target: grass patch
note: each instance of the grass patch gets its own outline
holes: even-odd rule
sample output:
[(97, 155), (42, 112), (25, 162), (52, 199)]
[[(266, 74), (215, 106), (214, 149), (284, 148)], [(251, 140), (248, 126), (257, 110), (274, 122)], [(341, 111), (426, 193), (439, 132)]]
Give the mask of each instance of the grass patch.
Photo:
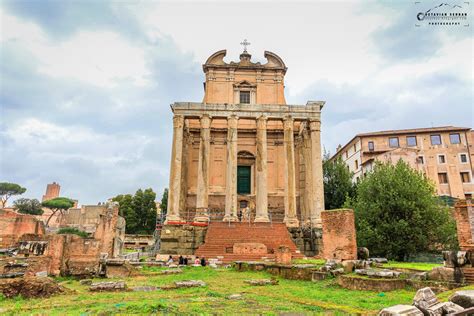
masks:
[[(334, 279), (315, 282), (279, 279), (279, 285), (254, 287), (243, 282), (248, 279), (271, 278), (269, 273), (252, 271), (238, 272), (232, 269), (214, 269), (206, 267), (185, 267), (182, 274), (170, 275), (160, 275), (156, 273), (163, 269), (158, 267), (142, 267), (143, 275), (123, 279), (130, 288), (137, 286), (164, 286), (176, 281), (190, 279), (201, 280), (207, 283), (206, 287), (163, 290), (148, 292), (108, 292), (97, 293), (88, 291), (88, 287), (80, 284), (78, 280), (70, 279), (60, 279), (62, 285), (75, 291), (45, 299), (0, 299), (2, 313), (8, 315), (80, 315), (153, 314), (169, 313), (174, 314), (254, 314), (272, 315), (290, 311), (304, 314), (329, 312), (336, 315), (375, 314), (384, 307), (399, 304), (411, 304), (415, 291), (411, 289), (388, 292), (381, 296), (379, 292), (367, 291), (352, 291), (339, 287)], [(229, 300), (227, 296), (238, 293), (243, 295), (242, 300)], [(104, 279), (94, 279), (94, 281), (109, 281)]]
[(423, 271), (429, 271), (436, 267), (438, 267), (442, 266), (442, 264), (434, 263), (429, 263), (409, 262), (402, 262), (390, 261), (387, 263), (383, 264), (383, 268), (394, 268), (407, 269), (411, 269)]
[(310, 264), (321, 265), (321, 266), (325, 264), (326, 260), (322, 259), (317, 259), (311, 258), (305, 259), (301, 258), (303, 259), (293, 259), (292, 262), (294, 264)]

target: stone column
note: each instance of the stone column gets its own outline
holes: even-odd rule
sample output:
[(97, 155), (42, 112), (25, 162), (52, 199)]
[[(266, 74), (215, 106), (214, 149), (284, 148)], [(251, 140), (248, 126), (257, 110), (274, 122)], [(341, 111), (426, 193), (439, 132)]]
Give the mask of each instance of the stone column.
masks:
[(228, 118), (227, 145), (227, 155), (226, 178), (226, 186), (225, 209), (225, 215), (223, 221), (237, 221), (237, 146), (238, 124), (238, 116), (233, 115)]
[(256, 213), (255, 222), (269, 222), (268, 213), (267, 173), (267, 118), (261, 115), (257, 120), (257, 146), (256, 169)]
[(284, 142), (285, 164), (285, 214), (284, 221), (288, 227), (295, 227), (299, 225), (299, 222), (296, 215), (296, 196), (295, 173), (294, 139), (293, 128), (294, 123), (292, 117), (286, 117), (284, 120)]
[(324, 209), (324, 198), (323, 175), (322, 161), (321, 150), (320, 129), (321, 123), (320, 121), (312, 120), (310, 123), (311, 139), (312, 175), (312, 194), (311, 221), (313, 226), (317, 227), (321, 227), (321, 213)]
[(195, 222), (207, 222), (209, 218), (208, 209), (208, 199), (209, 183), (208, 179), (209, 173), (210, 139), (210, 131), (211, 119), (209, 115), (205, 114), (201, 116), (200, 123), (201, 127), (200, 134), (199, 159), (198, 163), (197, 186), (196, 209)]
[(183, 151), (183, 137), (184, 117), (180, 115), (175, 115), (173, 119), (173, 134), (172, 153), (170, 167), (170, 175), (167, 211), (166, 223), (176, 221), (181, 221), (179, 207), (181, 188), (181, 175)]
[(302, 148), (303, 154), (303, 159), (305, 174), (304, 191), (304, 195), (303, 199), (304, 207), (305, 212), (304, 213), (303, 218), (305, 225), (311, 221), (311, 212), (313, 201), (314, 199), (312, 195), (313, 191), (312, 172), (311, 147), (311, 140), (309, 132), (309, 128), (305, 126), (303, 133), (303, 144)]

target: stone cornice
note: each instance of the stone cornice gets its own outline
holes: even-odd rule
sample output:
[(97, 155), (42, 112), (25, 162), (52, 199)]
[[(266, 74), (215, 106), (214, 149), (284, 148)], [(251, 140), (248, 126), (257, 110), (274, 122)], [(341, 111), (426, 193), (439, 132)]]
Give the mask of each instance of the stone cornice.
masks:
[(263, 104), (216, 104), (189, 102), (178, 102), (171, 105), (172, 110), (175, 115), (181, 115), (190, 118), (198, 118), (204, 114), (208, 114), (213, 118), (226, 118), (232, 115), (236, 115), (240, 118), (247, 118), (256, 119), (262, 115), (266, 116), (269, 120), (282, 120), (289, 116), (293, 119), (298, 121), (309, 120), (313, 120), (320, 121), (320, 116), (321, 110), (325, 102), (323, 101), (312, 101), (305, 105), (285, 105)]

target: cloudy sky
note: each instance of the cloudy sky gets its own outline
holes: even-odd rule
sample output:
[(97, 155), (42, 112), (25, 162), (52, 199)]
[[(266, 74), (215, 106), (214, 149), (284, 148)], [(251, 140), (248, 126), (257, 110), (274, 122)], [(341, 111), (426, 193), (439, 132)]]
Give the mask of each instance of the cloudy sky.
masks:
[(41, 199), (47, 183), (60, 182), (62, 195), (77, 199), (84, 204), (94, 204), (121, 193), (133, 193), (136, 189), (151, 187), (160, 195), (168, 183), (172, 125), (170, 103), (177, 101), (202, 101), (202, 64), (215, 50), (228, 49), (226, 61), (237, 60), (242, 49), (239, 44), (245, 38), (252, 42), (249, 51), (257, 61), (264, 61), (263, 50), (269, 50), (281, 56), (288, 67), (286, 79), (286, 99), (289, 104), (306, 104), (306, 100), (323, 100), (327, 102), (323, 112), (323, 146), (333, 154), (337, 144), (344, 144), (357, 133), (378, 130), (451, 125), (473, 127), (473, 54), (472, 9), (462, 2), (454, 1), (470, 14), (470, 26), (415, 26), (417, 13), (437, 5), (439, 1), (424, 1), (415, 5), (413, 1), (363, 2), (239, 2), (231, 1), (200, 2), (98, 1), (19, 1), (0, 1), (0, 181), (19, 183), (29, 189), (23, 196)]

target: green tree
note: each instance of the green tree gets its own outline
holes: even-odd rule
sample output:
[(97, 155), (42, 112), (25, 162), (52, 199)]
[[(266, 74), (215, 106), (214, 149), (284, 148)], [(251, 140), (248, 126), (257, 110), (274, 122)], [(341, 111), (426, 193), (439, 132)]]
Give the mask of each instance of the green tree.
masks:
[(0, 200), (1, 204), (0, 207), (6, 207), (6, 204), (9, 198), (14, 195), (20, 195), (26, 192), (26, 188), (24, 188), (19, 185), (14, 183), (2, 182), (0, 184), (0, 196), (1, 196)]
[(396, 164), (377, 163), (373, 171), (358, 184), (356, 198), (350, 202), (355, 210), (358, 246), (368, 247), (372, 254), (402, 261), (419, 252), (436, 251), (443, 249), (453, 249), (457, 246), (456, 229), (455, 222), (450, 215), (447, 207), (435, 195), (434, 185), (420, 172), (413, 169), (406, 163), (401, 160)]
[(131, 234), (151, 234), (154, 232), (156, 223), (156, 202), (155, 204), (156, 195), (151, 188), (144, 190), (140, 189), (136, 191), (135, 195), (128, 194), (115, 196), (112, 200), (118, 202), (120, 213), (126, 220), (126, 233)]
[(13, 202), (14, 207), (19, 213), (35, 215), (42, 215), (44, 211), (42, 209), (42, 204), (36, 199), (34, 199), (20, 198)]
[(49, 224), (49, 222), (54, 215), (59, 212), (61, 217), (63, 215), (65, 211), (74, 206), (74, 201), (71, 199), (64, 197), (58, 197), (42, 202), (42, 206), (51, 209), (52, 212), (48, 219), (46, 223), (47, 228)]
[(166, 214), (167, 212), (168, 193), (168, 188), (165, 188), (163, 193), (161, 201), (160, 208), (162, 214)]
[(341, 208), (348, 198), (353, 198), (356, 191), (354, 183), (352, 181), (353, 173), (349, 171), (347, 167), (340, 156), (332, 161), (328, 160), (328, 155), (325, 155), (323, 163), (323, 173), (325, 208), (327, 210)]

